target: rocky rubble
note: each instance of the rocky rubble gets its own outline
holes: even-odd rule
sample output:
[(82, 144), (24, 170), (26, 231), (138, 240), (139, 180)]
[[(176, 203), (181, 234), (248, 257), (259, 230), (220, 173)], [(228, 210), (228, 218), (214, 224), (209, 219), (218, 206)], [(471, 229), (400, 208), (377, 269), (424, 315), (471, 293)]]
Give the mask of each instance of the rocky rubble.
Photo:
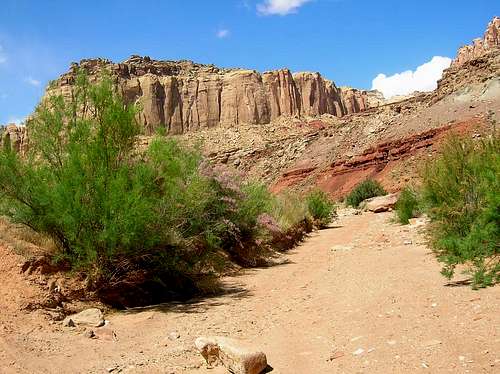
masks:
[(188, 61), (156, 61), (146, 57), (133, 56), (122, 63), (116, 63), (103, 59), (82, 60), (79, 64), (73, 64), (70, 71), (52, 83), (46, 95), (61, 94), (69, 97), (76, 71), (80, 68), (86, 71), (94, 78), (103, 70), (110, 71), (118, 86), (127, 101), (140, 104), (142, 109), (139, 115), (139, 120), (144, 126), (147, 134), (151, 134), (157, 129), (164, 126), (169, 134), (180, 134), (223, 125), (235, 126), (243, 124), (267, 124), (281, 116), (316, 116), (327, 113), (338, 117), (366, 110), (374, 100), (367, 92), (351, 88), (339, 88), (318, 73), (309, 72), (291, 73), (288, 69), (284, 69), (260, 73), (254, 70), (218, 68), (212, 65), (203, 65)]

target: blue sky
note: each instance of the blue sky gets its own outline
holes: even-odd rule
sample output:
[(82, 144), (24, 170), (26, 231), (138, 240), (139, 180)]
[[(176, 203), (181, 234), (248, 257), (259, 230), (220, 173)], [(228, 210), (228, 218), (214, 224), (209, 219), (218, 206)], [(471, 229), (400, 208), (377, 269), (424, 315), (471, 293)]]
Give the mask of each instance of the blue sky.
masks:
[(31, 112), (39, 99), (47, 82), (66, 71), (70, 62), (91, 57), (105, 57), (118, 62), (133, 54), (147, 55), (157, 59), (190, 59), (204, 63), (211, 63), (225, 67), (245, 67), (262, 71), (285, 67), (295, 71), (318, 71), (338, 84), (370, 89), (374, 78), (381, 73), (388, 76), (416, 68), (437, 56), (454, 57), (458, 47), (482, 35), (488, 22), (496, 15), (500, 15), (500, 2), (496, 0), (421, 0), (417, 1), (401, 0), (201, 0), (98, 0), (76, 1), (52, 0), (3, 0), (0, 9), (0, 123), (23, 118)]

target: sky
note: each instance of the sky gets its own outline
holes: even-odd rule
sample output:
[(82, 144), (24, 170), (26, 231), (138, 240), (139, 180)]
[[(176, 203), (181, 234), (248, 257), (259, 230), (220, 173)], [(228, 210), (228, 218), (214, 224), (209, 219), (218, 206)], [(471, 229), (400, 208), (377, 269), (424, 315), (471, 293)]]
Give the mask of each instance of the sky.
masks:
[(488, 22), (496, 15), (500, 15), (500, 0), (429, 0), (238, 0), (95, 0), (77, 1), (55, 0), (3, 0), (0, 9), (0, 123), (19, 122), (33, 111), (49, 81), (68, 70), (70, 63), (86, 58), (103, 57), (119, 62), (134, 54), (145, 55), (155, 59), (175, 60), (184, 59), (226, 67), (241, 67), (263, 71), (287, 67), (293, 71), (317, 71), (340, 86), (347, 85), (364, 89), (378, 88), (387, 96), (432, 89), (460, 46), (471, 42), (473, 38), (482, 36)]

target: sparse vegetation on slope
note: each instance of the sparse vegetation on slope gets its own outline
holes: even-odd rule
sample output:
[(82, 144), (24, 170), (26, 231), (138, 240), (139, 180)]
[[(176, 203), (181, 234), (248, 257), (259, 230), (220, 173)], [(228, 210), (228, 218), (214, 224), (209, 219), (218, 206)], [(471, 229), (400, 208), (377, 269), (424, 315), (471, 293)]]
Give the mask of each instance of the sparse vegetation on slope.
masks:
[(318, 190), (313, 190), (307, 197), (307, 201), (308, 209), (313, 218), (318, 221), (320, 226), (324, 226), (331, 222), (332, 216), (335, 212), (335, 205), (328, 196), (325, 192)]
[(359, 207), (360, 203), (365, 200), (372, 197), (381, 196), (386, 194), (386, 192), (379, 182), (374, 180), (368, 179), (356, 185), (346, 198), (346, 204), (356, 208)]
[(409, 223), (409, 219), (415, 217), (420, 213), (419, 200), (417, 194), (417, 192), (413, 189), (406, 187), (401, 192), (399, 196), (398, 200), (395, 205), (395, 209), (398, 220), (401, 224), (405, 225)]
[(500, 281), (500, 137), (495, 133), (490, 137), (478, 141), (456, 137), (450, 138), (443, 148), (441, 156), (436, 160), (428, 164), (423, 175), (423, 198), (426, 209), (432, 221), (431, 241), (440, 261), (444, 263), (443, 274), (449, 278), (453, 276), (457, 265), (466, 265), (473, 276), (473, 287), (487, 286)]

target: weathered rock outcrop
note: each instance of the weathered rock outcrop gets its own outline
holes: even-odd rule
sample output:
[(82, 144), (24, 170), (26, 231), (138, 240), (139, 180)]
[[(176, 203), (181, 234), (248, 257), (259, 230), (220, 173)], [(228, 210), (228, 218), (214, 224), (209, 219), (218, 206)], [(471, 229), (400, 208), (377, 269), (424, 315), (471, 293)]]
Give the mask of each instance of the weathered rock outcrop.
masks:
[(179, 134), (219, 125), (260, 124), (268, 123), (280, 116), (314, 116), (325, 114), (340, 116), (365, 110), (369, 107), (366, 91), (337, 88), (333, 82), (325, 79), (318, 73), (299, 73), (293, 74), (287, 69), (266, 72), (261, 74), (253, 70), (233, 69), (223, 69), (210, 65), (197, 64), (189, 61), (154, 61), (147, 57), (133, 56), (121, 64), (102, 59), (83, 60), (78, 64), (73, 64), (69, 72), (63, 75), (51, 85), (47, 93), (70, 95), (70, 89), (77, 69), (82, 68), (92, 76), (96, 76), (104, 69), (109, 70), (127, 101), (140, 104), (142, 109), (139, 115), (139, 119), (146, 129), (146, 133), (151, 133), (160, 127), (165, 127), (170, 134)]
[(9, 124), (2, 129), (0, 129), (0, 145), (3, 146), (9, 145), (13, 149), (18, 152), (21, 152), (26, 149), (27, 143), (27, 132), (25, 126), (13, 124)]
[(494, 17), (492, 21), (489, 23), (483, 38), (474, 39), (472, 44), (461, 47), (458, 51), (457, 57), (455, 59), (452, 63), (452, 67), (460, 66), (467, 62), (482, 56), (494, 49), (500, 48), (500, 17)]

